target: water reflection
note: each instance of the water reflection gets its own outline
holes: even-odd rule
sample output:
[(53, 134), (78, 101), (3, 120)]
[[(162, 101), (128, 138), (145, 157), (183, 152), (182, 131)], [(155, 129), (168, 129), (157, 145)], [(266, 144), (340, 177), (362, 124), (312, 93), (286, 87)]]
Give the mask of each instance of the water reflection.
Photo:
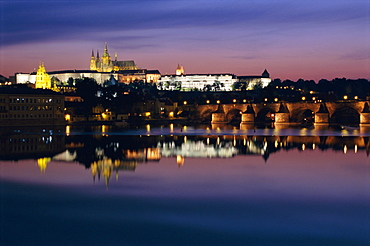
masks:
[[(226, 129), (211, 130), (211, 126), (202, 128), (198, 126), (149, 126), (145, 125), (126, 129), (116, 129), (112, 126), (78, 127), (71, 126), (65, 129), (14, 129), (1, 132), (0, 173), (0, 200), (3, 213), (4, 244), (28, 245), (40, 242), (45, 245), (104, 244), (108, 237), (112, 244), (147, 245), (173, 245), (181, 243), (188, 245), (368, 245), (368, 191), (369, 135), (342, 136), (342, 131), (325, 130), (318, 135), (311, 135), (310, 129), (287, 129), (253, 128), (245, 130), (231, 126)], [(66, 237), (65, 231), (75, 232)]]
[[(134, 171), (139, 163), (157, 162), (163, 158), (174, 157), (174, 162), (180, 167), (186, 165), (186, 158), (232, 158), (236, 156), (261, 156), (266, 163), (271, 155), (280, 151), (287, 151), (295, 149), (299, 151), (320, 150), (331, 150), (345, 154), (351, 152), (369, 157), (370, 145), (369, 137), (357, 136), (295, 136), (276, 135), (280, 132), (273, 128), (273, 135), (163, 135), (118, 135), (108, 126), (99, 126), (101, 132), (97, 133), (96, 129), (90, 127), (91, 134), (86, 134), (87, 130), (74, 135), (69, 125), (64, 132), (62, 128), (44, 129), (13, 130), (1, 135), (0, 160), (36, 159), (41, 172), (45, 172), (48, 163), (52, 160), (68, 162), (78, 162), (91, 170), (93, 180), (104, 179), (107, 185), (113, 174), (117, 178), (120, 171)], [(180, 133), (185, 134), (195, 128), (189, 127), (180, 127)], [(146, 125), (145, 130), (148, 134), (151, 130), (150, 125)], [(172, 133), (175, 129), (172, 124), (169, 129)], [(270, 131), (270, 129), (263, 129), (260, 131)], [(222, 133), (219, 127), (216, 131)], [(300, 132), (307, 131), (301, 128)], [(235, 128), (230, 129), (236, 133)], [(208, 133), (207, 129), (202, 133)]]

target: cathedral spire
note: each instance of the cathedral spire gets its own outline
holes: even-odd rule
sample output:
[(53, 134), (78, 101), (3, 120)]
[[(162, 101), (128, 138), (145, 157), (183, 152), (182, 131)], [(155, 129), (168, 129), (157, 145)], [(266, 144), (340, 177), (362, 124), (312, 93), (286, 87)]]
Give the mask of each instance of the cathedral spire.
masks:
[(95, 58), (94, 54), (94, 50), (92, 48), (92, 53), (91, 57), (94, 58)]
[(107, 44), (107, 42), (105, 42), (105, 45), (103, 57), (109, 56)]

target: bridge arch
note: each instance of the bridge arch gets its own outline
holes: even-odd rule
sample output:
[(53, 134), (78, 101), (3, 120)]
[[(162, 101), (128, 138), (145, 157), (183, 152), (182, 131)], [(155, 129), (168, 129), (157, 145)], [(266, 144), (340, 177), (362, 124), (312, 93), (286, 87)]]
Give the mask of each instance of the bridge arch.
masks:
[(308, 108), (304, 108), (299, 110), (294, 111), (291, 115), (290, 121), (296, 123), (301, 123), (299, 124), (306, 123), (313, 123), (314, 121), (315, 112), (312, 109)]
[(213, 112), (215, 111), (211, 108), (206, 108), (206, 109), (202, 111), (200, 116), (203, 121), (210, 122), (212, 119), (212, 112)]
[(255, 120), (256, 122), (265, 123), (270, 123), (275, 121), (275, 110), (274, 110), (270, 108), (262, 108), (257, 114)]
[(226, 115), (226, 120), (227, 122), (240, 123), (241, 121), (241, 115), (242, 111), (240, 109), (236, 108), (229, 110)]
[(351, 107), (347, 106), (344, 107), (338, 108), (337, 108), (332, 115), (330, 121), (334, 123), (337, 123), (345, 125), (355, 124), (359, 124), (360, 122), (360, 116), (359, 112), (355, 109)]

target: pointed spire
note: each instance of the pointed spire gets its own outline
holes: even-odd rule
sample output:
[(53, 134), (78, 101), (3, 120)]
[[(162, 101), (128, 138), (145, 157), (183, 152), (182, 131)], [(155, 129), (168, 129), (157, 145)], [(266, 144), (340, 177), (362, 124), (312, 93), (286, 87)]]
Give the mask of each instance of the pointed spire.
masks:
[(271, 77), (270, 76), (269, 72), (268, 72), (266, 68), (262, 74), (262, 77), (267, 78)]
[(107, 42), (105, 42), (104, 55), (103, 53), (104, 58), (105, 56), (109, 56), (108, 51)]
[(95, 58), (94, 54), (94, 50), (92, 48), (92, 53), (91, 57), (94, 58)]
[(116, 51), (114, 57), (115, 55), (115, 61), (119, 60), (118, 59), (118, 56)]
[(97, 57), (99, 60), (99, 51), (97, 51)]

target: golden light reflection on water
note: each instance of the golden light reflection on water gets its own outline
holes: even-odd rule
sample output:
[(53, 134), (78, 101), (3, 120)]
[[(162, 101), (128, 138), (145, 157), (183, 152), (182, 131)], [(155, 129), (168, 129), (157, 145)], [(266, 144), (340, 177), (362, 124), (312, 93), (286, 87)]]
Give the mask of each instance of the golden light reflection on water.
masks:
[(151, 131), (151, 127), (150, 124), (147, 124), (146, 127), (146, 131), (149, 132)]

